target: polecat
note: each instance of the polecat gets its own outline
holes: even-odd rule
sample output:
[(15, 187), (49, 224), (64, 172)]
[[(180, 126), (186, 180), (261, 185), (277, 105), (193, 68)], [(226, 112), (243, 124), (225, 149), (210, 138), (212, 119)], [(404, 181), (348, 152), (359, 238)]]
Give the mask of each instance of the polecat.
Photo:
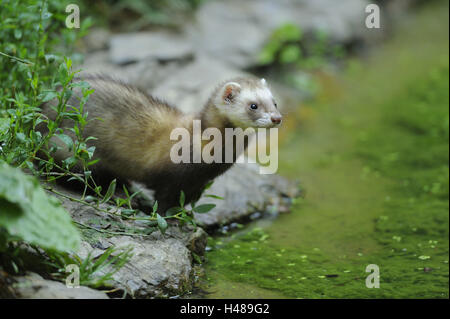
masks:
[[(271, 92), (264, 79), (248, 78), (236, 78), (219, 85), (213, 92), (203, 109), (196, 114), (185, 114), (166, 103), (145, 93), (137, 88), (114, 79), (102, 76), (89, 76), (83, 78), (94, 90), (83, 109), (88, 115), (88, 123), (82, 132), (85, 137), (93, 136), (97, 139), (88, 141), (88, 146), (95, 146), (94, 159), (101, 159), (91, 169), (93, 174), (107, 180), (118, 179), (124, 181), (133, 180), (144, 184), (155, 191), (155, 198), (158, 202), (159, 211), (163, 213), (169, 208), (178, 205), (180, 192), (184, 190), (186, 203), (196, 201), (200, 196), (206, 184), (226, 171), (234, 163), (207, 163), (202, 160), (200, 163), (173, 163), (170, 157), (170, 151), (175, 142), (169, 139), (171, 131), (176, 128), (185, 128), (192, 133), (194, 119), (201, 120), (201, 128), (216, 127), (223, 133), (226, 128), (270, 128), (280, 124), (282, 118)], [(51, 140), (60, 147), (53, 156), (59, 162), (72, 155), (64, 144), (56, 137)], [(57, 105), (55, 100), (44, 104), (42, 112), (51, 119), (55, 119), (56, 113), (51, 106)], [(81, 95), (80, 91), (75, 90), (73, 95), (67, 104), (77, 106)], [(73, 128), (74, 122), (69, 119), (64, 119), (61, 126), (65, 128)], [(73, 136), (72, 132), (66, 129), (64, 133)], [(234, 153), (233, 162), (240, 155)], [(189, 150), (192, 152), (192, 143)]]

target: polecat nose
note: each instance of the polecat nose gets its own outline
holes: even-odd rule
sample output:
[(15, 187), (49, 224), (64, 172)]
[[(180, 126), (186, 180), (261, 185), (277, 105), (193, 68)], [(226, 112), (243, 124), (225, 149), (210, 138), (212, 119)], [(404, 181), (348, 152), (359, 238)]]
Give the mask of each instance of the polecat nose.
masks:
[(271, 120), (274, 124), (280, 124), (282, 120), (282, 117), (280, 116), (273, 116), (272, 115)]

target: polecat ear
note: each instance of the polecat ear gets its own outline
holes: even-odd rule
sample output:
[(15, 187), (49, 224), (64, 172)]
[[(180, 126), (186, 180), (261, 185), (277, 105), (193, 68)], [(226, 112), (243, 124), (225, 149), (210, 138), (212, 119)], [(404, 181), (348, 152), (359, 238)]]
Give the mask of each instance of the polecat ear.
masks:
[(240, 93), (241, 89), (241, 85), (235, 82), (229, 82), (224, 85), (222, 97), (225, 102), (229, 103)]
[(264, 79), (266, 78), (262, 78), (260, 81), (262, 85), (266, 86), (267, 84), (266, 80)]

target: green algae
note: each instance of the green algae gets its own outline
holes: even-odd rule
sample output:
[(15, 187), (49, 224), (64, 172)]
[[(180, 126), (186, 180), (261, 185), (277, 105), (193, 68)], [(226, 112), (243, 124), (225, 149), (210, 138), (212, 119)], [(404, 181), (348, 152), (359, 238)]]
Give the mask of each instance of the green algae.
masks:
[[(324, 93), (313, 103), (302, 107), (297, 117), (290, 114), (289, 133), (284, 135), (280, 153), (280, 173), (290, 177), (295, 176), (301, 179), (306, 192), (305, 198), (298, 201), (291, 213), (282, 215), (268, 226), (258, 227), (250, 226), (250, 231), (227, 239), (210, 239), (212, 251), (207, 253), (206, 273), (210, 280), (209, 287), (210, 297), (267, 298), (448, 298), (449, 252), (449, 170), (448, 166), (449, 142), (449, 120), (448, 7), (426, 9), (409, 22), (395, 38), (367, 62), (354, 62), (344, 75), (337, 78), (322, 75), (321, 81)], [(377, 264), (380, 270), (380, 288), (366, 288), (366, 279), (369, 274), (365, 271), (368, 264)]]

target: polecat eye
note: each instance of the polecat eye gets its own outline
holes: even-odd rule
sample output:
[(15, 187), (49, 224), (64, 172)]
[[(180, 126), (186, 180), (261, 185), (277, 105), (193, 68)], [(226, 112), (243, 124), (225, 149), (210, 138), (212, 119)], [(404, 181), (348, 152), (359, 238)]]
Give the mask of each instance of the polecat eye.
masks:
[(276, 102), (274, 102), (274, 105), (276, 109), (278, 106)]
[(257, 104), (251, 104), (250, 107), (251, 109), (256, 110), (258, 108)]

